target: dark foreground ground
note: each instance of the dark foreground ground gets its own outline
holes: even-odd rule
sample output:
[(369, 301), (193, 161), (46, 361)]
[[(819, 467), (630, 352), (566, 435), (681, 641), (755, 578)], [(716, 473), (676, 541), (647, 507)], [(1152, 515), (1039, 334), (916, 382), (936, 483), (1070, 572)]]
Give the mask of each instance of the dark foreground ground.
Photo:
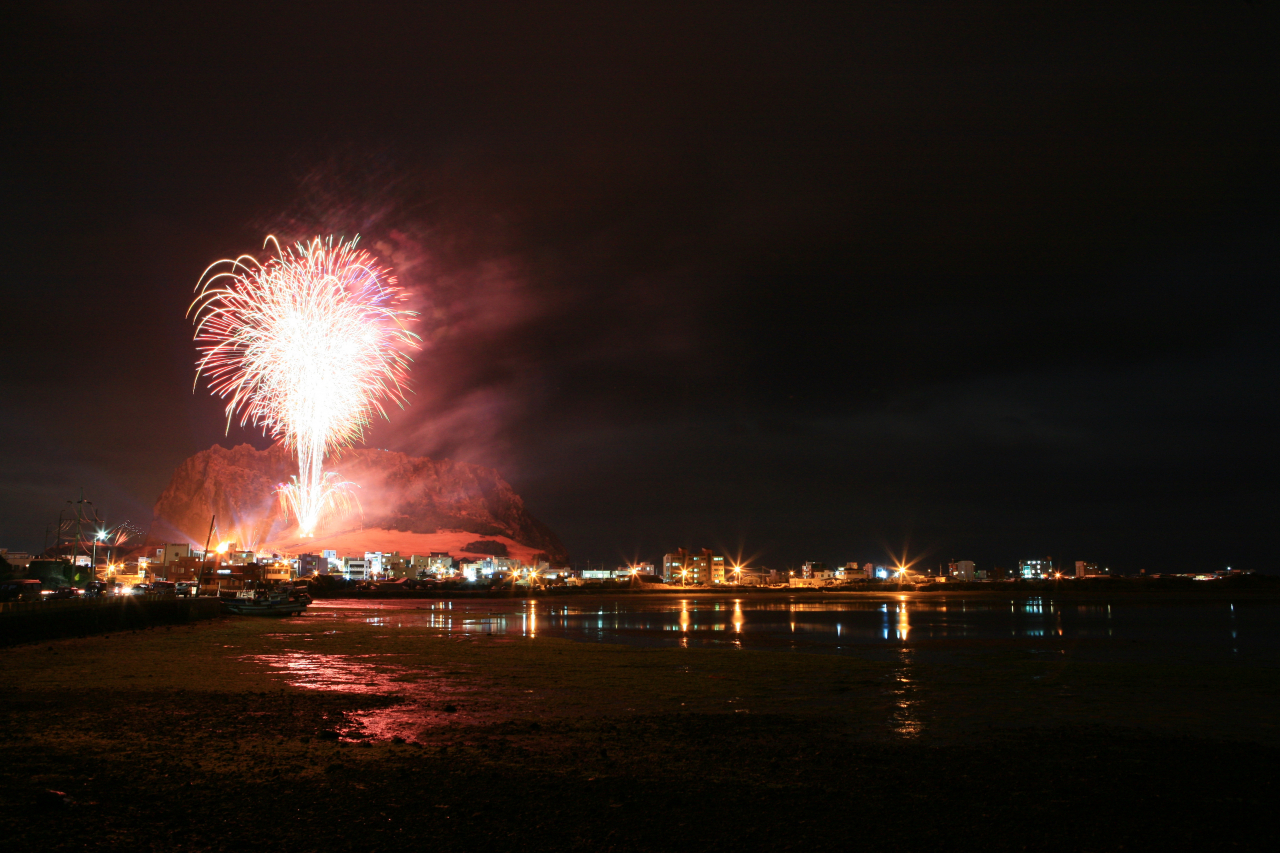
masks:
[(541, 639), (447, 638), (426, 628), (392, 630), (375, 622), (336, 623), (309, 617), (281, 621), (236, 619), (15, 647), (0, 660), (0, 847), (16, 850), (860, 850), (1275, 850), (1278, 803), (1275, 663), (1124, 662), (1073, 646), (979, 643), (842, 656), (704, 649), (634, 649)]

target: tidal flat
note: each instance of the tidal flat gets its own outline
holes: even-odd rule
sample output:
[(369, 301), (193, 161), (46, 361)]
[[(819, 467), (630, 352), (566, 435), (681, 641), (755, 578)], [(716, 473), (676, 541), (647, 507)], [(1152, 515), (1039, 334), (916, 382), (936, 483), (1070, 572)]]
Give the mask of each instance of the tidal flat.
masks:
[(1280, 742), (1274, 711), (1279, 671), (1273, 654), (1206, 660), (1131, 639), (1052, 637), (918, 641), (851, 647), (841, 654), (726, 647), (651, 647), (483, 632), (460, 634), (420, 621), (348, 618), (311, 612), (290, 620), (235, 618), (13, 647), (0, 660), (0, 837), (30, 850), (744, 850), (1155, 850), (1274, 849), (1277, 833), (1270, 814)]

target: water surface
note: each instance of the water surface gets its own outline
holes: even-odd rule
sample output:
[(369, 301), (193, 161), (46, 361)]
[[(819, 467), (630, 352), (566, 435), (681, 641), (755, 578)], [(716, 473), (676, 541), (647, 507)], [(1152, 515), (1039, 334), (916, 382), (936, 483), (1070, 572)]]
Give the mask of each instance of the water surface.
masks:
[(391, 628), (428, 626), (457, 636), (558, 637), (578, 641), (657, 646), (787, 649), (849, 654), (872, 647), (967, 644), (976, 641), (1085, 642), (1087, 646), (1114, 647), (1140, 643), (1144, 654), (1166, 653), (1183, 658), (1230, 658), (1280, 652), (1280, 604), (1272, 602), (1180, 599), (1143, 602), (1132, 598), (1075, 600), (1046, 596), (998, 597), (990, 595), (793, 596), (737, 597), (721, 594), (678, 596), (667, 595), (562, 599), (324, 600), (313, 603), (306, 618), (361, 621)]

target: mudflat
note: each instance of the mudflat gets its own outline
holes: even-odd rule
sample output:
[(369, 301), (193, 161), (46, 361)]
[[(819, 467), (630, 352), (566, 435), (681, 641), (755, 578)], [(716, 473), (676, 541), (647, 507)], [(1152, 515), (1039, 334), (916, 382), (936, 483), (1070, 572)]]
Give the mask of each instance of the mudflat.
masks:
[(1038, 639), (907, 642), (830, 654), (725, 648), (651, 648), (494, 634), (456, 635), (424, 623), (392, 628), (381, 621), (308, 616), (279, 620), (237, 618), (13, 647), (0, 660), (0, 838), (30, 850), (744, 850), (1093, 850), (1274, 849), (1280, 728), (1272, 711), (1280, 670), (1268, 654), (1221, 661), (1143, 651), (1137, 641)]

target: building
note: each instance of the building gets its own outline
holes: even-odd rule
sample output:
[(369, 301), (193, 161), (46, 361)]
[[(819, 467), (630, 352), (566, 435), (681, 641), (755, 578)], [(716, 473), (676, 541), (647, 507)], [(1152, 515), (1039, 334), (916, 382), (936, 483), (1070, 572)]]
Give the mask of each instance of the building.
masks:
[(298, 558), (298, 575), (301, 577), (307, 577), (315, 575), (328, 573), (328, 561), (319, 555), (311, 554), (301, 554)]
[(368, 577), (376, 577), (384, 575), (384, 556), (383, 552), (365, 552), (364, 556), (364, 560), (368, 565)]
[[(455, 561), (453, 557), (446, 552), (431, 552), (428, 556), (424, 558), (426, 571), (438, 575), (452, 575), (455, 570)], [(415, 567), (417, 559), (419, 558), (415, 557)]]
[(835, 569), (835, 576), (839, 579), (844, 582), (869, 579), (872, 575), (872, 568), (870, 564), (867, 564), (865, 569), (861, 567), (855, 562), (851, 562)]
[(412, 565), (412, 557), (406, 558), (398, 552), (391, 552), (383, 556), (383, 571), (386, 577), (394, 579), (415, 578), (417, 574)]
[(662, 562), (663, 575), (667, 582), (680, 583), (686, 579), (689, 560), (688, 552), (684, 548), (680, 548), (675, 552), (664, 555)]
[(188, 544), (167, 544), (155, 550), (155, 562), (164, 565), (171, 563), (180, 558), (193, 556), (192, 547)]
[(259, 583), (269, 576), (264, 567), (256, 563), (250, 563), (245, 565), (232, 566), (228, 564), (211, 565), (212, 571), (203, 571), (199, 577), (199, 586), (201, 595), (216, 595), (224, 591), (231, 591), (244, 589), (248, 583)]
[(965, 560), (953, 561), (949, 564), (949, 577), (956, 581), (974, 581), (976, 578), (973, 561)]
[(263, 574), (265, 579), (271, 581), (288, 581), (293, 579), (293, 571), (292, 562), (287, 559), (278, 557), (262, 563)]
[(343, 577), (348, 580), (364, 581), (368, 579), (372, 576), (370, 562), (364, 559), (352, 558), (344, 558), (342, 570)]
[(420, 577), (430, 574), (440, 577), (453, 575), (455, 571), (455, 559), (446, 552), (432, 552), (427, 555), (413, 555), (410, 560), (410, 566), (415, 576)]
[(1026, 560), (1020, 561), (1017, 578), (1024, 580), (1032, 580), (1053, 577), (1053, 566), (1051, 558), (1047, 557), (1043, 560)]
[(797, 573), (797, 577), (808, 579), (814, 578), (827, 571), (827, 567), (824, 561), (809, 561), (802, 564), (800, 571)]
[(323, 550), (321, 555), (327, 563), (327, 569), (320, 572), (324, 574), (332, 572), (341, 568), (341, 562), (338, 557), (336, 550)]
[(1111, 575), (1108, 567), (1100, 567), (1096, 564), (1082, 561), (1075, 561), (1075, 577), (1079, 578), (1088, 577), (1107, 577)]
[(725, 582), (725, 558), (708, 549), (703, 549), (696, 554), (681, 548), (675, 552), (664, 555), (663, 562), (663, 575), (667, 582), (694, 585)]
[(867, 580), (867, 575), (856, 562), (846, 562), (846, 564), (841, 566), (836, 566), (836, 578), (847, 583), (851, 580)]
[(26, 569), (35, 557), (31, 554), (23, 552), (13, 552), (6, 549), (0, 549), (0, 558), (3, 558), (11, 567), (15, 568)]
[[(653, 577), (657, 577), (657, 571), (655, 567), (652, 563), (642, 562), (619, 567), (612, 571), (612, 576), (621, 579), (633, 576), (639, 576), (641, 575)], [(588, 577), (585, 571), (582, 577)], [(539, 563), (539, 565), (544, 565), (544, 563)]]
[(462, 562), (458, 565), (460, 571), (466, 581), (475, 582), (482, 576), (485, 568), (485, 561), (470, 561), (468, 562)]
[(156, 580), (175, 582), (180, 581), (198, 581), (202, 572), (207, 568), (214, 568), (218, 567), (216, 560), (207, 566), (204, 557), (191, 555), (176, 558), (166, 563), (152, 566), (149, 577), (147, 568), (139, 566), (138, 573), (141, 582), (145, 581)]

